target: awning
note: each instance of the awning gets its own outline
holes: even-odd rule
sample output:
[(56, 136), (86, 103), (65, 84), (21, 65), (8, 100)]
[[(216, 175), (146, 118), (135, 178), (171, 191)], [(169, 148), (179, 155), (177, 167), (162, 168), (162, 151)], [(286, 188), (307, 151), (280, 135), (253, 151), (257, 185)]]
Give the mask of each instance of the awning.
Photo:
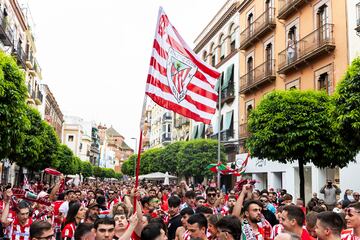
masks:
[(224, 72), (222, 72), (217, 82), (216, 81), (215, 90), (217, 93), (219, 90), (219, 86), (221, 81), (223, 81), (224, 77)]
[(198, 126), (194, 126), (193, 129), (191, 139), (195, 139), (197, 136), (197, 134)]
[(233, 116), (233, 110), (231, 111), (226, 113), (225, 124), (223, 131), (224, 129), (224, 131), (229, 130), (232, 122)]
[(198, 131), (196, 139), (197, 138), (202, 138), (203, 133), (204, 129), (204, 125), (202, 122), (199, 126), (198, 124)]
[(222, 90), (226, 89), (228, 86), (231, 79), (233, 79), (234, 71), (234, 64), (231, 65), (227, 68), (225, 80), (223, 81)]

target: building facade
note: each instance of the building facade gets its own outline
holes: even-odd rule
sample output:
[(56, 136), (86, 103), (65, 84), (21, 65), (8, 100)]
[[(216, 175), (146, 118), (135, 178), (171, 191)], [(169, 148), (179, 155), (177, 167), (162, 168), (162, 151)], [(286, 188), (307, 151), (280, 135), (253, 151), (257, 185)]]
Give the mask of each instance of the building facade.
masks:
[[(0, 0), (0, 50), (14, 57), (16, 62), (25, 75), (25, 81), (28, 91), (27, 103), (32, 106), (40, 110), (42, 104), (44, 100), (43, 93), (40, 87), (41, 81), (41, 69), (36, 58), (36, 51), (35, 38), (33, 30), (34, 25), (31, 18), (30, 9), (24, 5), (20, 5), (17, 0)], [(0, 165), (2, 180), (2, 182), (9, 182), (14, 184), (19, 174), (19, 168), (15, 163), (11, 164), (8, 160), (4, 160)]]
[(172, 142), (173, 117), (173, 113), (170, 111), (152, 102), (149, 106), (149, 107), (151, 111), (151, 120), (150, 143), (150, 148), (154, 148), (166, 146)]
[[(239, 63), (240, 59), (239, 42), (239, 33), (240, 29), (239, 24), (239, 11), (240, 1), (231, 0), (233, 1), (227, 1), (196, 39), (194, 44), (196, 45), (194, 50), (205, 62), (214, 67), (222, 74), (214, 89), (218, 92), (219, 99), (216, 112), (212, 120), (210, 125), (206, 125), (193, 121), (191, 123), (190, 139), (207, 138), (219, 139), (224, 146), (227, 157), (227, 162), (230, 166), (235, 160), (235, 157), (238, 152), (239, 147), (238, 142), (238, 130), (239, 124), (238, 120), (239, 110), (239, 80)], [(231, 176), (223, 176), (221, 180), (227, 187), (231, 187), (233, 180)]]
[(60, 140), (62, 137), (62, 130), (64, 119), (63, 113), (62, 113), (60, 108), (55, 98), (48, 85), (47, 84), (43, 84), (42, 83), (41, 88), (44, 94), (44, 100), (40, 109), (40, 112), (44, 120), (45, 120), (52, 126), (53, 126), (55, 131), (59, 138)]
[[(322, 90), (330, 94), (334, 93), (336, 84), (340, 81), (349, 63), (350, 55), (349, 43), (356, 40), (347, 34), (349, 22), (355, 19), (349, 19), (347, 13), (351, 9), (347, 5), (347, 1), (329, 0), (315, 0), (311, 1), (299, 0), (242, 0), (239, 8), (241, 33), (240, 34), (240, 96), (239, 107), (240, 111), (239, 123), (240, 152), (246, 152), (244, 144), (248, 136), (247, 121), (250, 111), (260, 103), (263, 96), (274, 90), (288, 90), (292, 89), (309, 90)], [(251, 159), (250, 163), (256, 165), (248, 167), (247, 172), (252, 178), (261, 180), (263, 188), (286, 188), (294, 195), (299, 197), (298, 170), (297, 163), (285, 165), (274, 162), (270, 163), (264, 160)], [(307, 200), (313, 192), (318, 192), (325, 183), (327, 179), (331, 179), (336, 183), (341, 185), (339, 169), (318, 169), (312, 165), (306, 165), (305, 170), (305, 191)], [(243, 155), (239, 154), (236, 158), (241, 159)], [(350, 30), (355, 33), (355, 27)]]
[(99, 125), (98, 130), (100, 149), (100, 158), (99, 162), (100, 166), (113, 168), (117, 173), (121, 172), (121, 167), (123, 162), (128, 159), (130, 155), (134, 154), (134, 150), (129, 147), (126, 143), (124, 137), (112, 127), (107, 127), (104, 125)]

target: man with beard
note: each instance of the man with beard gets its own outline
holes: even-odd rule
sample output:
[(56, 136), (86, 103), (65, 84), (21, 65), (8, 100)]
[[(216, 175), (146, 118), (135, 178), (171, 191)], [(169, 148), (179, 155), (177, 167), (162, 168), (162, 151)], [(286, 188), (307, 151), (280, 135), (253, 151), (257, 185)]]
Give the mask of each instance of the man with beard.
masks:
[(181, 220), (181, 215), (179, 214), (179, 210), (181, 202), (180, 198), (179, 198), (175, 196), (171, 196), (168, 200), (168, 204), (169, 208), (168, 212), (170, 219), (168, 225), (168, 239), (171, 240), (175, 239), (175, 235), (177, 228), (181, 226), (182, 225)]
[(341, 238), (341, 232), (344, 227), (344, 222), (340, 215), (334, 212), (328, 212), (323, 212), (318, 214), (317, 217), (316, 226), (315, 228), (316, 234), (319, 240), (340, 240)]
[(86, 214), (85, 222), (87, 223), (91, 223), (93, 224), (96, 220), (97, 219), (99, 214), (100, 214), (100, 206), (95, 202), (88, 205), (88, 210)]
[[(244, 218), (242, 224), (242, 228), (243, 232), (242, 235), (242, 239), (249, 239), (253, 240), (257, 239), (257, 240), (266, 238), (265, 237), (265, 236), (269, 237), (271, 232), (271, 227), (269, 226), (262, 223), (262, 219), (263, 217), (261, 212), (263, 208), (262, 203), (256, 200), (251, 200), (244, 203)], [(266, 229), (269, 228), (270, 227), (270, 229)]]
[(216, 208), (217, 207), (216, 205), (217, 197), (216, 188), (212, 187), (208, 187), (206, 190), (206, 203), (203, 205), (210, 208), (213, 210), (213, 214), (219, 213), (218, 212)]

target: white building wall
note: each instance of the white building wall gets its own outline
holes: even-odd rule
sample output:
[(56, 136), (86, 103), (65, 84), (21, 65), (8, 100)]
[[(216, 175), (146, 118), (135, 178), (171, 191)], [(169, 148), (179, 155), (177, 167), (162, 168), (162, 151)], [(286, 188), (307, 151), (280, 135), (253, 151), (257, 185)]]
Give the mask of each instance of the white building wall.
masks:
[[(274, 190), (281, 189), (285, 189), (294, 196), (294, 199), (300, 197), (300, 185), (298, 167), (297, 160), (293, 163), (286, 164), (255, 158), (249, 158), (247, 167), (246, 168), (246, 175), (260, 182), (254, 186), (260, 190), (273, 188)], [(312, 193), (316, 192), (320, 198), (324, 197), (320, 194), (320, 190), (326, 182), (327, 178), (334, 180), (335, 176), (333, 171), (326, 169), (321, 169), (317, 168), (312, 164), (308, 164), (304, 166), (305, 184), (305, 195), (306, 201), (310, 200)], [(246, 158), (247, 154), (238, 154), (236, 157), (236, 162), (239, 167), (242, 163)]]
[(349, 49), (348, 47), (349, 55), (349, 64), (356, 57), (360, 57), (360, 36), (355, 32), (357, 17), (359, 17), (356, 12), (357, 12), (356, 6), (360, 1), (360, 0), (347, 0), (347, 17), (348, 35), (348, 39)]
[(356, 177), (357, 176), (359, 175), (360, 171), (360, 155), (359, 153), (356, 157), (356, 161), (355, 163), (351, 163), (346, 167), (342, 169), (340, 169), (340, 188), (341, 188), (344, 193), (346, 189), (350, 189), (356, 191), (360, 191), (360, 184)]

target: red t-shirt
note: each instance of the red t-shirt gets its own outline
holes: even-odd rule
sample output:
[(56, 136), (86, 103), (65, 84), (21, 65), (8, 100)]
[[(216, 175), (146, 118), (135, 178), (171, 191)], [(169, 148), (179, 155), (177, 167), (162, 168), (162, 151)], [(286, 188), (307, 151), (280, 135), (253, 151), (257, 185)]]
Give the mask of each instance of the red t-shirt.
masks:
[(314, 238), (310, 236), (310, 235), (306, 229), (303, 229), (301, 237), (302, 240), (314, 240)]
[(76, 228), (75, 223), (71, 223), (67, 224), (64, 228), (61, 233), (62, 237), (63, 240), (66, 236), (67, 239), (72, 239), (70, 238), (74, 237), (75, 230)]
[(29, 230), (30, 232), (30, 225), (32, 224), (32, 220), (30, 217), (29, 219), (27, 223), (28, 224), (22, 225), (24, 226), (20, 225), (19, 221), (17, 217), (15, 217), (15, 219), (13, 223), (11, 225), (10, 230), (11, 232), (7, 235), (11, 236), (11, 239), (14, 240), (26, 240), (30, 239), (30, 235)]

